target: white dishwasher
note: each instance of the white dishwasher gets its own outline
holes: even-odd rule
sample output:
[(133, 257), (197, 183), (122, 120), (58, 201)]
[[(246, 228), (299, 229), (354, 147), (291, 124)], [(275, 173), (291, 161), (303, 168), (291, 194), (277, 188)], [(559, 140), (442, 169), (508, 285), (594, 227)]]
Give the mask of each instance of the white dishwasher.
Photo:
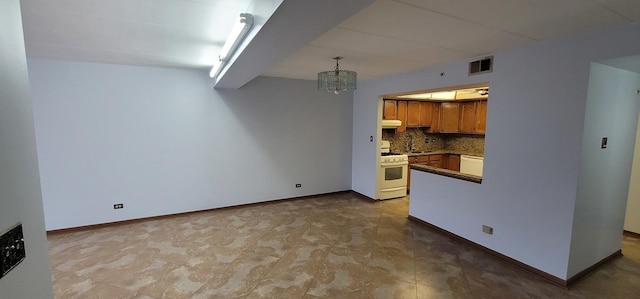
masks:
[(466, 174), (478, 176), (482, 176), (483, 168), (483, 162), (484, 158), (483, 157), (464, 155), (460, 155), (460, 172)]

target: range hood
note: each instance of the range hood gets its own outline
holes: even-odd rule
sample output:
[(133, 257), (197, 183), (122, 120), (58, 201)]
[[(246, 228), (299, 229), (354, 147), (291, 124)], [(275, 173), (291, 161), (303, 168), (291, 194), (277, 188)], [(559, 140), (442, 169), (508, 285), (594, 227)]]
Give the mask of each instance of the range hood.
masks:
[(399, 120), (382, 120), (382, 128), (385, 129), (394, 129), (402, 125), (402, 122)]

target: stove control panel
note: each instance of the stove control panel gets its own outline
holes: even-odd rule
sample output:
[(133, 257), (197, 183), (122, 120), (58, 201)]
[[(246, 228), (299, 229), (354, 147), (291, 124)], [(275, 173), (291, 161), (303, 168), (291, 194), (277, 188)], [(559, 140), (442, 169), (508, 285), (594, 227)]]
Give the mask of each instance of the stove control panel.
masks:
[(408, 156), (406, 155), (393, 155), (391, 156), (385, 156), (381, 157), (381, 163), (396, 163), (407, 162), (408, 164)]

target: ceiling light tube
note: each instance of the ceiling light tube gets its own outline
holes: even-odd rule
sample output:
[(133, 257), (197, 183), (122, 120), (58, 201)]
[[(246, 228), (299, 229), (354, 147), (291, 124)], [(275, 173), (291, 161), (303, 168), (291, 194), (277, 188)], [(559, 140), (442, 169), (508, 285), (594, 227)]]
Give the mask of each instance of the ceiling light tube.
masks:
[(244, 37), (253, 24), (253, 16), (248, 13), (241, 13), (238, 22), (235, 24), (219, 54), (221, 60), (226, 61), (229, 55), (235, 48)]
[(210, 72), (210, 77), (212, 78), (216, 76), (220, 70), (222, 65), (222, 61), (220, 59), (216, 59), (214, 62), (213, 66)]
[(215, 77), (221, 69), (223, 65), (228, 59), (229, 57), (244, 38), (253, 24), (253, 16), (248, 13), (241, 13), (240, 17), (234, 26), (220, 52), (218, 58), (214, 64), (212, 69), (210, 73), (210, 77)]

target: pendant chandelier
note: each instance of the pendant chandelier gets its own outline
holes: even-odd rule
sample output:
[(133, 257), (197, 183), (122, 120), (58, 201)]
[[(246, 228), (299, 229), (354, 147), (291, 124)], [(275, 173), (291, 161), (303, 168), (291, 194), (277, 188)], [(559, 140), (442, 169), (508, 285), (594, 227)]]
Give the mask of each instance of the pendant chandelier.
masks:
[(322, 90), (332, 92), (336, 94), (347, 91), (352, 91), (356, 89), (357, 81), (357, 76), (356, 72), (347, 70), (340, 70), (339, 65), (339, 61), (344, 57), (334, 57), (336, 63), (335, 70), (331, 71), (319, 72), (317, 82), (318, 90)]

